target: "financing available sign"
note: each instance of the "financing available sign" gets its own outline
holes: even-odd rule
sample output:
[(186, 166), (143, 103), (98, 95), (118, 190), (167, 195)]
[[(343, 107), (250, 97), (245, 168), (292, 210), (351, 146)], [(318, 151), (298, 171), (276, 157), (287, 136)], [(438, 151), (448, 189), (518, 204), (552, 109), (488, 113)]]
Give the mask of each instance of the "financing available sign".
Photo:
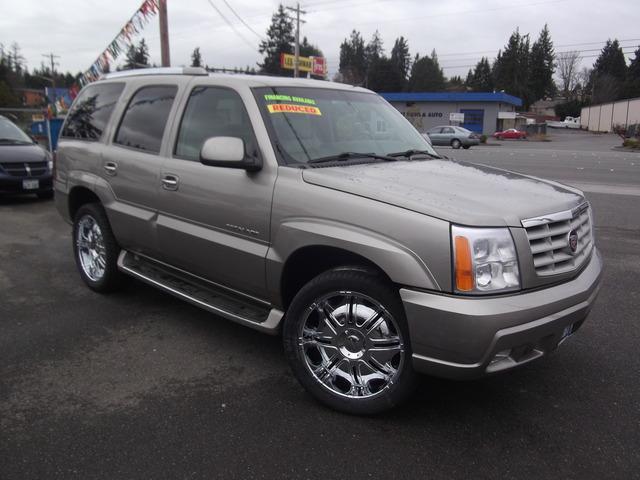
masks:
[[(326, 72), (326, 61), (324, 57), (305, 57), (299, 56), (299, 71), (304, 72), (309, 72), (313, 75), (320, 76), (325, 76)], [(280, 64), (282, 68), (294, 70), (295, 68), (295, 55), (285, 53), (281, 53), (280, 58)]]

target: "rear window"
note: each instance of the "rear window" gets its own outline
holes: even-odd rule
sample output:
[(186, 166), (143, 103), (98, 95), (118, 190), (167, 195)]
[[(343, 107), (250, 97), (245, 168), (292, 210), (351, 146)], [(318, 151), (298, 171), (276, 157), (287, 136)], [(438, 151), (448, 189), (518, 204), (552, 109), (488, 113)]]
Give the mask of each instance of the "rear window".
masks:
[(105, 84), (96, 84), (88, 86), (82, 91), (76, 99), (67, 117), (65, 124), (61, 133), (61, 137), (95, 141), (99, 140), (108, 123), (114, 108), (124, 88), (124, 84), (120, 83), (109, 83)]
[(115, 138), (115, 143), (125, 146), (153, 153), (159, 153), (166, 124), (177, 90), (177, 86), (151, 86), (142, 88), (136, 92), (129, 103), (122, 119)]

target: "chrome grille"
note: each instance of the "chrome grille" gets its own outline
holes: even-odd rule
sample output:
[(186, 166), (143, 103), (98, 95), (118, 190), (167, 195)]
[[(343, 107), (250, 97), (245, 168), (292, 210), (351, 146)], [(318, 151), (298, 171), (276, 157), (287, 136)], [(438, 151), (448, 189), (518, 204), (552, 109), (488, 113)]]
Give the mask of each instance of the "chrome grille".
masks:
[[(526, 231), (530, 246), (535, 270), (538, 275), (542, 276), (558, 274), (572, 271), (579, 267), (589, 255), (593, 248), (591, 217), (589, 204), (586, 202), (575, 209), (534, 218), (523, 220), (522, 224)], [(576, 231), (578, 240), (576, 248), (573, 252), (569, 245), (569, 235), (571, 231)]]
[(41, 162), (4, 162), (0, 163), (0, 168), (10, 175), (19, 177), (38, 176), (44, 175), (47, 170), (47, 161)]

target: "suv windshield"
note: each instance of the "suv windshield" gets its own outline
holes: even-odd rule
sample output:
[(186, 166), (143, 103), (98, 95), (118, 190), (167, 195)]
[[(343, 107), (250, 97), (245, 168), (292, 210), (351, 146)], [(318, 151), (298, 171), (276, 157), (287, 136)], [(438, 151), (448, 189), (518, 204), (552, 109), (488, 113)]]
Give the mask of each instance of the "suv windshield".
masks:
[(424, 151), (431, 155), (437, 155), (432, 147), (399, 112), (377, 95), (370, 93), (330, 89), (291, 87), (274, 87), (270, 88), (254, 88), (254, 94), (259, 104), (273, 140), (287, 163), (307, 163), (314, 160), (341, 155), (346, 152), (379, 156), (385, 156), (391, 153), (410, 151)]
[(14, 124), (9, 120), (3, 117), (0, 117), (0, 144), (33, 144), (33, 142), (29, 136), (22, 131)]

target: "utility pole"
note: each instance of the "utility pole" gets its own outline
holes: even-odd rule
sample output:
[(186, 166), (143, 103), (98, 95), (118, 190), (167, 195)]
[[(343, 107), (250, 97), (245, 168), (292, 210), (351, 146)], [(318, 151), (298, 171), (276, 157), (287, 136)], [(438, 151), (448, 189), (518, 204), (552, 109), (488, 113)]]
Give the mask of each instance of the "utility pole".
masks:
[(161, 55), (161, 63), (163, 67), (170, 67), (170, 62), (169, 37), (168, 30), (167, 7), (167, 0), (159, 0), (159, 23), (160, 33)]
[(55, 60), (56, 58), (60, 58), (60, 56), (53, 53), (49, 53), (47, 54), (42, 54), (42, 56), (49, 59), (50, 63), (51, 73), (52, 87), (54, 90), (54, 96), (55, 94), (55, 90), (56, 86), (55, 81), (55, 66), (59, 64)]
[(57, 101), (56, 94), (55, 67), (55, 66), (59, 64), (55, 61), (56, 58), (60, 58), (60, 56), (56, 55), (52, 52), (47, 54), (42, 54), (43, 57), (48, 58), (50, 62), (51, 72), (52, 95), (53, 111), (55, 111), (56, 99)]
[(296, 21), (295, 44), (295, 49), (294, 72), (294, 77), (299, 77), (299, 58), (300, 54), (299, 50), (300, 22), (305, 23), (305, 21), (300, 19), (300, 14), (306, 14), (307, 12), (300, 9), (300, 3), (296, 3), (296, 8), (290, 7), (285, 8), (296, 13)]

